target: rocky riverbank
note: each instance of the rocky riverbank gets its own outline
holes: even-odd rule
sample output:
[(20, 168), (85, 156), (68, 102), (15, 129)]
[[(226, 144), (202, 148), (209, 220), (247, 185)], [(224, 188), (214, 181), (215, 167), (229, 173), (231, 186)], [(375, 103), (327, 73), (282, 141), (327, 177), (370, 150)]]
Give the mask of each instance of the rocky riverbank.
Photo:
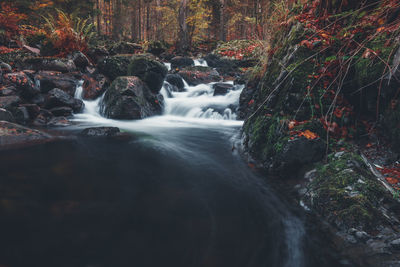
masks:
[[(334, 50), (341, 46), (338, 39), (336, 46), (325, 42), (309, 44), (303, 40), (322, 33), (310, 26), (300, 15), (294, 21), (275, 34), (268, 58), (260, 72), (248, 72), (246, 86), (240, 98), (240, 118), (245, 120), (242, 138), (245, 156), (251, 166), (268, 173), (290, 190), (291, 194), (306, 211), (316, 216), (329, 225), (328, 230), (335, 235), (334, 242), (337, 249), (361, 266), (400, 266), (400, 252), (398, 244), (400, 236), (398, 176), (383, 176), (385, 166), (398, 166), (399, 138), (397, 113), (399, 109), (397, 102), (399, 83), (399, 58), (400, 52), (398, 39), (388, 42), (376, 36), (367, 44), (379, 48), (380, 57), (369, 57), (360, 50), (353, 61), (345, 65), (348, 56)], [(385, 155), (374, 157), (365, 156), (365, 148), (372, 148), (376, 150), (383, 149)], [(381, 62), (379, 58), (389, 58), (388, 64)], [(340, 64), (346, 66), (345, 70), (341, 69)], [(339, 84), (336, 79), (342, 79)]]

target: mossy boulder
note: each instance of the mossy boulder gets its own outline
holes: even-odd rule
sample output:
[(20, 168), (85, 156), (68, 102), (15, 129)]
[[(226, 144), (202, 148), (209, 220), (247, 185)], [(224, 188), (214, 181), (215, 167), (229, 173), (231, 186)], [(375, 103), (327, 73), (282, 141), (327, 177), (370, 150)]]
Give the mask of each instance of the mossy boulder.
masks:
[(131, 62), (132, 56), (128, 55), (117, 55), (115, 56), (110, 56), (106, 57), (98, 63), (97, 67), (98, 67), (99, 72), (105, 75), (111, 80), (113, 80), (120, 76), (124, 76), (128, 75), (128, 66)]
[(222, 81), (222, 78), (218, 72), (214, 69), (209, 67), (198, 66), (194, 66), (192, 67), (188, 67), (181, 69), (178, 73), (188, 84), (194, 86), (205, 83), (218, 82)]
[(338, 227), (347, 229), (352, 227), (365, 230), (365, 231), (372, 230), (384, 222), (385, 217), (379, 208), (384, 200), (392, 198), (372, 173), (358, 154), (347, 152), (339, 152), (328, 157), (329, 163), (318, 165), (312, 181), (308, 187), (308, 191), (302, 200), (329, 221), (333, 223)]
[(170, 62), (171, 64), (171, 68), (173, 69), (177, 69), (193, 66), (195, 65), (193, 59), (189, 57), (175, 56), (177, 57), (172, 58)]
[(56, 71), (65, 73), (77, 71), (77, 68), (73, 61), (69, 59), (60, 58), (52, 57), (30, 57), (22, 60), (20, 64), (22, 69), (41, 71), (41, 70), (46, 71)]
[(111, 55), (124, 54), (133, 54), (137, 51), (141, 51), (142, 50), (142, 46), (138, 44), (124, 41), (122, 41), (120, 42), (115, 43), (110, 47), (109, 51)]
[(129, 76), (135, 76), (140, 78), (144, 82), (145, 82), (148, 87), (154, 94), (158, 94), (162, 87), (165, 78), (169, 70), (161, 63), (155, 60), (145, 56), (134, 56), (131, 60), (128, 66), (128, 72), (127, 70)]
[(108, 90), (107, 90), (101, 103), (101, 113), (108, 118), (124, 120), (137, 120), (156, 115), (161, 115), (163, 106), (163, 97), (159, 94), (154, 94), (140, 78), (133, 76), (127, 76), (123, 77), (119, 77), (113, 82)]

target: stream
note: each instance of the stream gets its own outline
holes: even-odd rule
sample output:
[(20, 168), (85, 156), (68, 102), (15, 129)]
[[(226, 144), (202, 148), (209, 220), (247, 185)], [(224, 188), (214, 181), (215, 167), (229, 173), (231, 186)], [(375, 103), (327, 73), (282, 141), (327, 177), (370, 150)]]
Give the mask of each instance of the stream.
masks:
[[(293, 267), (320, 266), (339, 266), (339, 262), (325, 255), (323, 247), (324, 242), (313, 236), (305, 222), (303, 211), (293, 211), (268, 184), (265, 178), (257, 174), (244, 163), (237, 150), (242, 122), (236, 120), (235, 108), (238, 104), (242, 86), (236, 86), (224, 96), (213, 96), (212, 84), (186, 85), (185, 92), (171, 92), (166, 82), (161, 92), (165, 98), (165, 108), (164, 115), (139, 121), (117, 121), (104, 118), (99, 113), (100, 99), (85, 102), (85, 112), (74, 117), (74, 125), (61, 131), (66, 134), (95, 126), (114, 126), (135, 136), (134, 140), (128, 143), (81, 138), (0, 153), (0, 160), (5, 167), (0, 184), (0, 266), (14, 267), (25, 266), (83, 266), (88, 267), (123, 266), (170, 266), (251, 267), (282, 266)], [(82, 89), (79, 85), (76, 95), (79, 99)]]

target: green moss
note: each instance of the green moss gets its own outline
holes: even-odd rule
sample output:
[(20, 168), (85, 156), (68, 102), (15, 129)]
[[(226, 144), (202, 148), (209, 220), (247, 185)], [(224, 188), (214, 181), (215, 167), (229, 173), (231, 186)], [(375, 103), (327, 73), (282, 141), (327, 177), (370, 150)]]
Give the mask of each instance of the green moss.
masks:
[(385, 195), (385, 191), (373, 175), (370, 173), (359, 155), (352, 153), (346, 153), (341, 156), (333, 156), (327, 157), (330, 159), (329, 163), (318, 166), (317, 171), (317, 176), (310, 185), (309, 189), (312, 193), (308, 196), (310, 202), (315, 209), (329, 220), (334, 222), (340, 225), (343, 224), (350, 227), (362, 227), (367, 229), (379, 223), (382, 219), (379, 215), (378, 206), (380, 201)]

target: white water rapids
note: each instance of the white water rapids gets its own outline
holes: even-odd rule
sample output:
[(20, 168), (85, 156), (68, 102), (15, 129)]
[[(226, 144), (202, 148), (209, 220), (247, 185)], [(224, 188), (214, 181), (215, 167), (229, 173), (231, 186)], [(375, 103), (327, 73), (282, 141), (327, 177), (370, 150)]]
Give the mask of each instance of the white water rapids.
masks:
[[(239, 98), (244, 86), (236, 85), (225, 95), (214, 96), (213, 83), (209, 84), (201, 84), (197, 86), (190, 86), (185, 82), (185, 90), (182, 92), (175, 92), (171, 91), (172, 86), (165, 82), (160, 93), (164, 96), (165, 102), (164, 115), (158, 116), (136, 121), (120, 121), (108, 119), (101, 116), (99, 105), (101, 101), (101, 97), (93, 101), (87, 101), (82, 99), (82, 83), (77, 88), (75, 97), (84, 101), (85, 108), (83, 113), (75, 115), (74, 120), (84, 126), (101, 125), (118, 127), (124, 130), (131, 131), (141, 131), (152, 134), (158, 135), (162, 134), (171, 138), (168, 128), (175, 131), (179, 128), (189, 128), (184, 130), (190, 136), (190, 131), (216, 129), (227, 134), (233, 140), (233, 136), (244, 122), (238, 120), (235, 111), (239, 104)], [(305, 233), (304, 227), (302, 222), (288, 212), (278, 208), (282, 214), (282, 221), (285, 229), (283, 238), (285, 241), (288, 253), (286, 260), (285, 266), (290, 267), (295, 266), (299, 267), (304, 266), (304, 262), (302, 244)], [(200, 159), (202, 153), (185, 148), (183, 144), (169, 143), (163, 139), (163, 145), (177, 152), (195, 156)], [(207, 63), (195, 61), (197, 65)], [(226, 83), (234, 85), (231, 81)], [(172, 142), (177, 142), (174, 138)], [(206, 162), (207, 158), (202, 159)]]

